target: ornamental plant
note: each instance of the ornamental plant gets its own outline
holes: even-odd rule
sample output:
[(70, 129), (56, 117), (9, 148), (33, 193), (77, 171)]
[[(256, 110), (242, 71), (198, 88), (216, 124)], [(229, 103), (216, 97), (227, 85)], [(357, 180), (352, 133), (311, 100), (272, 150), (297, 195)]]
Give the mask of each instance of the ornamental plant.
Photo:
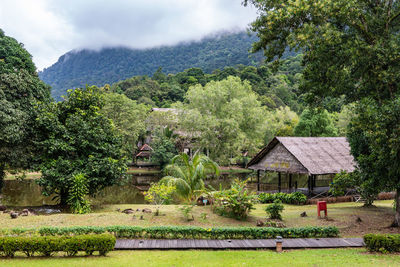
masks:
[(170, 164), (166, 166), (164, 170), (167, 175), (163, 177), (160, 181), (161, 184), (171, 185), (176, 186), (176, 195), (187, 203), (190, 203), (196, 200), (199, 194), (205, 190), (204, 179), (209, 175), (219, 176), (219, 166), (207, 156), (196, 153), (191, 159), (186, 153), (181, 153), (173, 157)]
[(90, 206), (90, 202), (87, 198), (88, 193), (89, 193), (87, 180), (84, 174), (80, 173), (73, 176), (72, 183), (72, 184), (68, 192), (68, 197), (67, 202), (70, 208), (73, 213), (82, 214), (89, 213), (91, 210)]
[(215, 205), (213, 206), (214, 212), (222, 216), (236, 218), (234, 219), (242, 220), (246, 219), (249, 213), (255, 207), (253, 207), (258, 201), (258, 196), (253, 192), (248, 191), (246, 188), (247, 180), (241, 182), (239, 179), (235, 179), (232, 183), (231, 188), (227, 190), (220, 191), (213, 194), (214, 200)]
[(155, 216), (159, 216), (160, 215), (160, 211), (161, 206), (171, 201), (173, 193), (175, 192), (176, 188), (175, 186), (171, 185), (163, 184), (159, 183), (156, 183), (152, 184), (148, 191), (144, 193), (145, 196), (145, 200), (155, 205), (156, 205), (156, 209)]
[(270, 219), (273, 219), (282, 220), (281, 212), (284, 210), (284, 207), (281, 201), (277, 199), (273, 203), (267, 206), (265, 210), (269, 216)]

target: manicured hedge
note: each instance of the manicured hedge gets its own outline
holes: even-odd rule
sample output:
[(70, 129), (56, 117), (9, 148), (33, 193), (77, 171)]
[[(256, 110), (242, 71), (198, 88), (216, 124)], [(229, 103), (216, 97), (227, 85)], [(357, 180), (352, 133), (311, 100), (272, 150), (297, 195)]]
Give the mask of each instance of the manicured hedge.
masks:
[(85, 235), (63, 236), (6, 236), (0, 237), (0, 256), (14, 257), (16, 252), (22, 252), (29, 256), (33, 256), (35, 253), (44, 256), (50, 256), (57, 252), (64, 252), (69, 256), (75, 256), (79, 251), (83, 251), (88, 255), (92, 255), (94, 251), (98, 251), (100, 255), (106, 255), (109, 251), (113, 250), (117, 239), (113, 235), (107, 234), (101, 234), (99, 235)]
[(274, 194), (268, 193), (261, 193), (258, 195), (260, 203), (272, 203), (276, 200), (280, 200), (282, 203), (291, 204), (301, 205), (306, 203), (307, 199), (307, 198), (303, 193), (299, 192), (296, 192), (292, 193), (272, 193)]
[(104, 227), (86, 226), (79, 226), (75, 227), (44, 227), (37, 229), (18, 229), (2, 230), (3, 235), (17, 235), (35, 234), (43, 236), (72, 235), (110, 233), (119, 238), (135, 238), (158, 239), (259, 239), (274, 238), (277, 236), (281, 236), (285, 238), (330, 237), (335, 237), (339, 235), (339, 230), (335, 227), (315, 227), (293, 228), (254, 227), (234, 227), (212, 228), (177, 226), (158, 226), (150, 227), (128, 226), (108, 226)]
[(368, 250), (370, 251), (381, 252), (385, 253), (386, 252), (400, 252), (400, 234), (368, 234), (364, 236), (364, 241)]

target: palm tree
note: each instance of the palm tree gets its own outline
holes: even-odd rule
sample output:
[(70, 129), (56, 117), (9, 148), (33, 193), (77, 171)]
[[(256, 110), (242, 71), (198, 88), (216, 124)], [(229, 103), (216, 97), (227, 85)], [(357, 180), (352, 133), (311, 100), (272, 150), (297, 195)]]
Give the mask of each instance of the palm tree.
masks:
[(172, 158), (171, 164), (166, 166), (165, 169), (167, 176), (163, 177), (159, 182), (162, 183), (175, 186), (178, 196), (189, 202), (193, 201), (197, 194), (205, 188), (203, 179), (208, 175), (211, 174), (219, 175), (219, 168), (217, 164), (206, 156), (196, 153), (192, 159), (185, 153), (181, 153)]

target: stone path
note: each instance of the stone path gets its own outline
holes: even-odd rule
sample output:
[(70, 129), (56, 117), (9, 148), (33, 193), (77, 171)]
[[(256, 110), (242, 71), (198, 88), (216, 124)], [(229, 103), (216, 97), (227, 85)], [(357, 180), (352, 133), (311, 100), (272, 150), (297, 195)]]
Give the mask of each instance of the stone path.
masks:
[[(115, 249), (122, 250), (150, 250), (155, 249), (159, 250), (178, 249), (231, 249), (274, 249), (276, 245), (275, 239), (250, 239), (240, 240), (236, 239), (228, 240), (215, 240), (193, 239), (152, 239), (148, 240), (144, 239), (118, 239), (115, 246)], [(364, 243), (362, 238), (297, 238), (293, 239), (283, 239), (282, 245), (284, 249), (305, 248), (330, 248), (353, 247), (363, 247)]]

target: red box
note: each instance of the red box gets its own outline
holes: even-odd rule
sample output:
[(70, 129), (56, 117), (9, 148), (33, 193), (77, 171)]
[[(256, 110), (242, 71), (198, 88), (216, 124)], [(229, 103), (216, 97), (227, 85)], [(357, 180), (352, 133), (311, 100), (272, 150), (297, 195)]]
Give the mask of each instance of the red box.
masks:
[(318, 217), (320, 217), (320, 212), (323, 211), (325, 212), (325, 217), (327, 217), (327, 205), (326, 201), (318, 201), (317, 203)]

